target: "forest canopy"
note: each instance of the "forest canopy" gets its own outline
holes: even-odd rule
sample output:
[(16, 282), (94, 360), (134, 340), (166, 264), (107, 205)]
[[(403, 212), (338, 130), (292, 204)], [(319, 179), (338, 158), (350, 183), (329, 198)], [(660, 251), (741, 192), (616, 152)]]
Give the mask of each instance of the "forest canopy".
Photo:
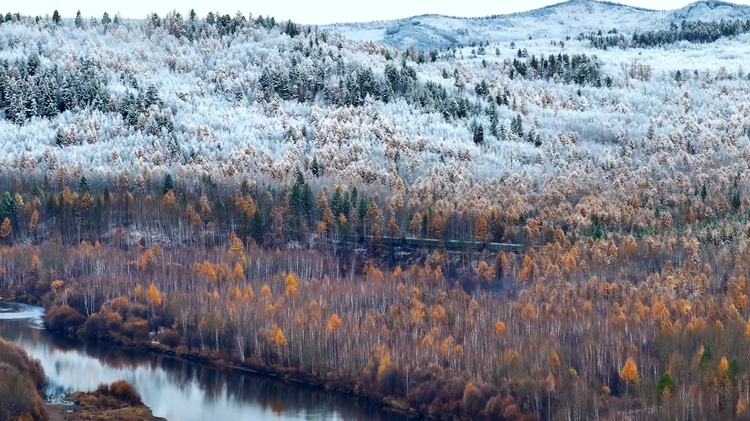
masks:
[(750, 274), (749, 75), (744, 67), (748, 25), (742, 20), (668, 26), (566, 39), (520, 36), (499, 43), (482, 39), (440, 50), (400, 49), (266, 16), (173, 13), (126, 21), (115, 14), (90, 19), (2, 15), (0, 35), (0, 289), (14, 297), (46, 306), (45, 324), (50, 331), (214, 361), (365, 396), (414, 413), (446, 419), (508, 420), (629, 419), (633, 420), (747, 418), (750, 386), (748, 281)]

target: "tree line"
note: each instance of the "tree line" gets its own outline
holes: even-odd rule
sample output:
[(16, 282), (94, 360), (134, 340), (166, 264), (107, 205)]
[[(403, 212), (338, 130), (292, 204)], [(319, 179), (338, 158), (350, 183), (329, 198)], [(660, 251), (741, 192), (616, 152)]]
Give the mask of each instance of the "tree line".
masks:
[(591, 46), (598, 49), (619, 48), (643, 48), (656, 47), (686, 41), (692, 43), (712, 43), (722, 38), (731, 37), (750, 32), (750, 20), (737, 19), (731, 20), (723, 20), (717, 21), (691, 21), (683, 20), (679, 26), (672, 21), (667, 29), (648, 30), (641, 32), (634, 32), (631, 37), (627, 37), (623, 34), (619, 33), (616, 29), (609, 31), (605, 34), (600, 31), (586, 34), (582, 33), (576, 38), (581, 41), (588, 40)]

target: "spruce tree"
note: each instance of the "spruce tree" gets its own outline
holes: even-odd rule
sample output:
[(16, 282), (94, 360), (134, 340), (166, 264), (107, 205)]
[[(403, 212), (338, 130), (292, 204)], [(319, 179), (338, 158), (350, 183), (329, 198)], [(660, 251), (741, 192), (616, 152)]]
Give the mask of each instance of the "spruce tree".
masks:
[(18, 211), (18, 204), (16, 201), (15, 196), (8, 192), (5, 192), (0, 207), (1, 217), (2, 219), (7, 218), (13, 219)]
[(171, 174), (168, 173), (165, 177), (163, 186), (162, 193), (165, 194), (170, 191), (174, 192), (175, 188), (175, 187)]
[(144, 108), (148, 109), (152, 105), (161, 105), (157, 88), (153, 85), (150, 85), (147, 89), (145, 101)]
[(85, 176), (82, 175), (79, 182), (78, 191), (81, 195), (87, 192), (90, 193), (90, 185), (88, 181)]
[(58, 147), (63, 147), (64, 145), (65, 134), (63, 129), (62, 126), (58, 126), (57, 132), (56, 135), (55, 142)]
[(498, 126), (499, 122), (498, 116), (497, 105), (493, 104), (489, 108), (487, 112), (489, 114), (490, 122), (490, 132), (493, 137), (499, 138)]
[(81, 15), (81, 11), (79, 9), (76, 14), (75, 21), (75, 26), (80, 29), (81, 28), (83, 27), (83, 19)]
[(471, 127), (473, 140), (475, 144), (480, 145), (484, 143), (484, 128), (482, 124), (475, 121), (473, 121)]
[(511, 132), (516, 135), (519, 139), (523, 139), (524, 135), (522, 116), (519, 113), (516, 118), (514, 118), (511, 122)]
[(501, 140), (507, 140), (507, 133), (504, 124), (501, 124), (499, 130), (499, 134), (498, 138)]
[(102, 25), (106, 25), (111, 23), (111, 20), (109, 15), (108, 12), (104, 12), (101, 21)]
[(250, 229), (251, 235), (258, 244), (262, 244), (264, 235), (265, 235), (265, 230), (263, 218), (259, 210), (256, 210), (252, 217), (250, 221)]
[(62, 25), (62, 22), (61, 17), (58, 11), (56, 9), (53, 13), (52, 17), (52, 21), (57, 25)]
[(667, 392), (672, 395), (676, 390), (676, 385), (674, 381), (668, 372), (665, 372), (658, 380), (657, 384), (657, 388), (660, 392), (660, 396), (663, 396)]

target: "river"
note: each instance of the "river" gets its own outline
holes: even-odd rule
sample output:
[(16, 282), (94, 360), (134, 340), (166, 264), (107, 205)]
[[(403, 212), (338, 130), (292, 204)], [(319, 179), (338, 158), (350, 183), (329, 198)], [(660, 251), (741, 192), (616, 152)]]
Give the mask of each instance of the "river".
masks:
[(41, 319), (43, 308), (21, 304), (0, 302), (0, 337), (17, 344), (42, 363), (48, 378), (47, 395), (50, 400), (57, 401), (70, 392), (95, 390), (99, 384), (123, 379), (133, 384), (155, 416), (166, 418), (170, 421), (238, 421), (242, 420), (265, 421), (323, 420), (372, 421), (407, 421), (408, 417), (382, 409), (378, 406), (355, 398), (300, 385), (292, 385), (267, 377), (225, 371), (161, 355), (129, 350), (53, 335), (44, 330)]

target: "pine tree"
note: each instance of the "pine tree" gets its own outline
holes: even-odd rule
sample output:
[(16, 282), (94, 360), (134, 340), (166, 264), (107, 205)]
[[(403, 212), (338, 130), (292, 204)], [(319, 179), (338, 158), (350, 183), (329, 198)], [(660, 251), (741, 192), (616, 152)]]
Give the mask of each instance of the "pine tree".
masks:
[(15, 196), (6, 191), (3, 197), (2, 201), (0, 204), (0, 217), (14, 218), (18, 211), (18, 203), (16, 200)]
[(497, 106), (493, 103), (491, 107), (488, 110), (490, 121), (490, 132), (493, 137), (499, 138), (498, 126), (499, 122)]
[(62, 126), (58, 126), (56, 135), (55, 142), (57, 146), (61, 147), (65, 146), (65, 134), (64, 130)]
[(250, 224), (250, 229), (251, 235), (256, 242), (260, 244), (263, 242), (263, 238), (265, 234), (265, 230), (263, 218), (259, 210), (256, 210), (251, 219)]
[(82, 175), (79, 182), (78, 190), (79, 194), (90, 193), (90, 185), (88, 181), (85, 176)]
[(15, 124), (22, 125), (26, 119), (26, 104), (23, 83), (19, 78), (14, 81), (9, 87), (8, 104), (8, 108), (6, 112), (9, 119)]
[(473, 140), (475, 144), (480, 145), (484, 143), (484, 128), (482, 124), (474, 122), (473, 125), (472, 129), (473, 135)]
[(45, 75), (40, 84), (39, 106), (39, 114), (43, 117), (51, 118), (57, 115), (58, 111), (57, 97), (56, 94), (57, 87), (53, 83), (51, 77)]
[(104, 12), (101, 21), (102, 25), (107, 25), (111, 23), (111, 20), (109, 15), (108, 12)]
[(318, 163), (317, 158), (315, 155), (311, 164), (310, 170), (313, 175), (317, 178), (321, 175), (321, 170)]
[(75, 26), (80, 29), (83, 27), (83, 19), (81, 15), (81, 11), (79, 9), (76, 14), (75, 21)]
[(657, 389), (661, 396), (667, 396), (673, 394), (676, 390), (676, 385), (669, 372), (666, 372), (659, 377), (657, 384)]
[(519, 139), (523, 139), (524, 137), (523, 121), (521, 116), (519, 113), (511, 122), (511, 132)]
[(56, 9), (53, 13), (52, 17), (52, 21), (57, 25), (62, 25), (62, 22), (61, 17), (58, 11)]
[(161, 105), (161, 100), (160, 102), (159, 94), (157, 89), (154, 85), (150, 85), (147, 89), (146, 93), (146, 97), (144, 103), (144, 108), (148, 109), (153, 105)]
[(171, 174), (168, 173), (165, 177), (162, 192), (162, 194), (165, 194), (170, 191), (174, 191), (175, 187)]

